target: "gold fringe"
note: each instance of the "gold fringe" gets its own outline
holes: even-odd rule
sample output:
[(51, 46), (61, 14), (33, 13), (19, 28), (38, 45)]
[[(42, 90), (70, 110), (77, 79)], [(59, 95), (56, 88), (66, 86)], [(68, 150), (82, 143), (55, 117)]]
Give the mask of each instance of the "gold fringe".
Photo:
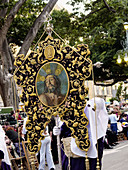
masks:
[(85, 160), (86, 170), (89, 170), (90, 169), (89, 164), (89, 160), (87, 154), (86, 152), (86, 155)]
[(68, 170), (70, 170), (70, 165), (71, 167), (70, 162), (70, 157), (68, 157)]
[(23, 163), (21, 160), (21, 170), (24, 170)]
[(99, 158), (97, 158), (97, 164), (96, 169), (99, 170), (100, 170)]
[(32, 152), (31, 157), (31, 162), (32, 170), (35, 170), (35, 163), (34, 158), (35, 160), (35, 156)]

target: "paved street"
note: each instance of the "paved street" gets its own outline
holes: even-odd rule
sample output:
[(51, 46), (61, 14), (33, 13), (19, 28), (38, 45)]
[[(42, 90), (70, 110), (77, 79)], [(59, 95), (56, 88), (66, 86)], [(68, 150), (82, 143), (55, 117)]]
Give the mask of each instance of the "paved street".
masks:
[[(118, 145), (114, 146), (114, 148), (112, 149), (104, 149), (103, 164), (102, 170), (127, 170), (128, 168), (128, 140), (122, 140), (124, 141), (120, 141)], [(56, 165), (56, 170), (60, 170), (59, 165)], [(48, 167), (46, 167), (46, 170), (48, 170)]]
[(124, 141), (120, 141), (118, 145), (114, 146), (114, 149), (105, 149), (104, 152), (103, 162), (103, 166), (102, 170), (127, 170), (128, 168), (128, 140), (122, 140)]

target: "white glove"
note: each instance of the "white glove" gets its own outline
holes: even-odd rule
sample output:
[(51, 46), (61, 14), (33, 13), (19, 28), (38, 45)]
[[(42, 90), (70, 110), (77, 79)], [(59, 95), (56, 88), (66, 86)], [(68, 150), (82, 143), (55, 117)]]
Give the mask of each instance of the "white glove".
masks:
[(53, 131), (53, 133), (55, 136), (60, 135), (61, 131), (60, 127), (54, 126)]

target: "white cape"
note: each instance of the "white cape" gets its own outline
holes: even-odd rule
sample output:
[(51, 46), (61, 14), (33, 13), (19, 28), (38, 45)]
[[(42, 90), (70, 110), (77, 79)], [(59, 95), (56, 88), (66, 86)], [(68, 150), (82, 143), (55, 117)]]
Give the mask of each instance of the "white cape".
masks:
[[(86, 115), (89, 121), (89, 123), (87, 127), (88, 129), (89, 139), (91, 143), (91, 145), (87, 153), (88, 157), (91, 158), (96, 158), (97, 156), (97, 151), (96, 147), (97, 139), (101, 139), (100, 138), (105, 136), (106, 134), (107, 127), (108, 123), (108, 114), (105, 105), (105, 101), (101, 98), (96, 97), (94, 101), (94, 98), (88, 101), (84, 110), (84, 112)], [(71, 143), (71, 151), (75, 154), (80, 156), (85, 157), (85, 151), (80, 150), (77, 146), (74, 138), (72, 138)], [(96, 103), (96, 110), (97, 128), (97, 137), (96, 134), (96, 128), (95, 115), (95, 111), (93, 111), (94, 106), (94, 102)]]

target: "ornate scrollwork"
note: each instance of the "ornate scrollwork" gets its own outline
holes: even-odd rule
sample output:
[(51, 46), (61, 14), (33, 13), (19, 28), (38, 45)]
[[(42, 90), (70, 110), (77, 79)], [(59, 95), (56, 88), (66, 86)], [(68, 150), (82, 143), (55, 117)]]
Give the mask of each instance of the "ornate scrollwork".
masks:
[[(28, 143), (29, 141), (28, 149), (32, 152), (37, 152), (40, 146), (39, 141), (43, 139), (44, 137), (42, 133), (50, 121), (52, 115), (59, 115), (62, 121), (64, 121), (71, 130), (72, 131), (72, 135), (75, 139), (77, 146), (82, 150), (87, 151), (90, 146), (90, 142), (88, 138), (88, 132), (87, 128), (88, 122), (87, 118), (84, 113), (84, 108), (86, 104), (85, 98), (89, 90), (84, 86), (84, 80), (90, 76), (91, 72), (91, 68), (92, 62), (88, 57), (90, 53), (87, 45), (78, 45), (76, 49), (74, 49), (69, 46), (63, 47), (58, 39), (54, 39), (50, 36), (46, 37), (45, 41), (40, 42), (37, 51), (32, 51), (28, 56), (20, 55), (16, 58), (15, 63), (16, 67), (15, 74), (15, 79), (17, 84), (22, 87), (22, 91), (21, 100), (24, 104), (25, 108), (28, 118), (26, 128), (28, 131)], [(55, 94), (53, 92), (55, 89), (50, 84), (48, 88), (48, 81), (52, 81), (53, 77), (56, 79), (56, 83), (61, 84), (60, 88), (59, 84)], [(68, 103), (69, 108), (64, 104)]]

